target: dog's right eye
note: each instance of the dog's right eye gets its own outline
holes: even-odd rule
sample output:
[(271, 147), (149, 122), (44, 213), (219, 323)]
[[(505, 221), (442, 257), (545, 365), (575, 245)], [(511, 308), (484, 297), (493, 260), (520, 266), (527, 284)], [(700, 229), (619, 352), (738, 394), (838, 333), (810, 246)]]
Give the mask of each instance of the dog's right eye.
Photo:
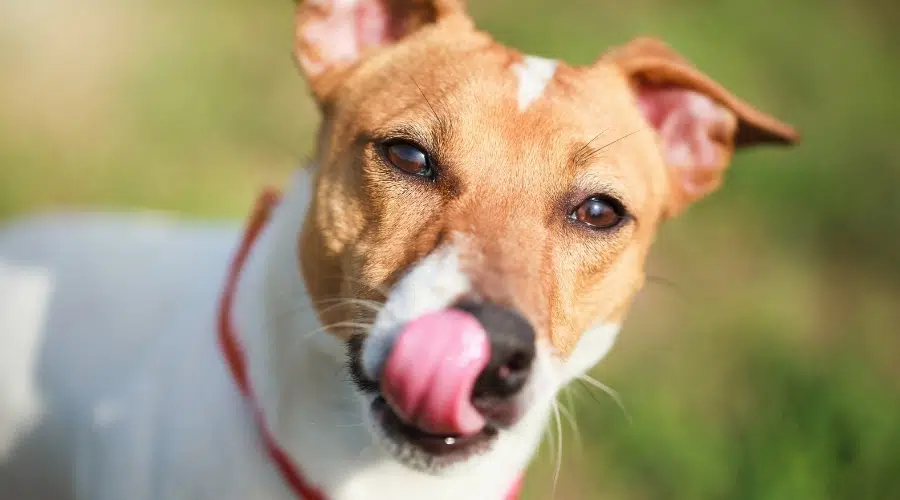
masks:
[(429, 178), (433, 177), (433, 168), (430, 160), (428, 156), (422, 149), (415, 145), (408, 142), (399, 141), (390, 143), (385, 146), (385, 155), (388, 161), (396, 168), (409, 174)]

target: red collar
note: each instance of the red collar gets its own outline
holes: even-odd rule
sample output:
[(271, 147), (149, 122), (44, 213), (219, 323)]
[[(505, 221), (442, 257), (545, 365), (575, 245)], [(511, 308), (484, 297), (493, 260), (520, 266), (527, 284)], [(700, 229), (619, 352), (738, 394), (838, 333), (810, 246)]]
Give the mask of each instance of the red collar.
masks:
[[(300, 470), (291, 460), (287, 453), (279, 446), (267, 425), (249, 381), (244, 354), (231, 319), (231, 314), (238, 278), (252, 247), (271, 215), (280, 198), (274, 190), (265, 190), (258, 199), (239, 246), (229, 269), (223, 293), (220, 299), (218, 319), (218, 340), (233, 377), (239, 389), (252, 407), (259, 430), (263, 445), (284, 479), (298, 500), (326, 500), (325, 496), (307, 481)], [(516, 481), (506, 500), (514, 500), (518, 498), (521, 487), (521, 479)]]

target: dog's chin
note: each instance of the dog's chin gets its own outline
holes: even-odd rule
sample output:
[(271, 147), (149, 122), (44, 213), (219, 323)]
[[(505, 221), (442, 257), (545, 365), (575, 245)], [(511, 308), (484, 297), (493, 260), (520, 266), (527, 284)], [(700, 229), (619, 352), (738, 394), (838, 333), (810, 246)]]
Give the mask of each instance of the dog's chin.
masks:
[(406, 423), (397, 415), (379, 394), (363, 395), (366, 407), (364, 412), (366, 425), (372, 434), (375, 441), (393, 458), (405, 466), (418, 471), (435, 475), (439, 475), (461, 468), (474, 457), (487, 453), (492, 449), (500, 431), (489, 426), (476, 434), (468, 436), (439, 435), (429, 434), (414, 426)]

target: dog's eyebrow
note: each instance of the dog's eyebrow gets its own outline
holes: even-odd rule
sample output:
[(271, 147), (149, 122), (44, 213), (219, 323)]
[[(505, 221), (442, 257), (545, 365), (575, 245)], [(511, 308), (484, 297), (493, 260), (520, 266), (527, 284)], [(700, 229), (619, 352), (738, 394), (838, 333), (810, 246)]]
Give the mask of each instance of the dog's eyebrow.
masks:
[(607, 133), (611, 129), (605, 128), (591, 139), (580, 146), (572, 156), (572, 163), (576, 166), (584, 166), (588, 161), (599, 152), (596, 150), (590, 149), (590, 145), (601, 136)]
[(445, 117), (438, 113), (436, 109), (432, 104), (419, 84), (415, 80), (412, 75), (408, 75), (411, 80), (425, 101), (435, 118), (439, 136), (448, 136), (451, 130), (451, 121), (447, 120)]
[(393, 139), (401, 139), (413, 142), (420, 146), (431, 149), (434, 145), (434, 137), (426, 130), (408, 123), (403, 123), (384, 127), (374, 130), (368, 138), (377, 141), (385, 141)]
[(428, 99), (421, 87), (415, 80), (411, 75), (409, 75), (410, 79), (416, 87), (419, 92), (422, 96), (426, 103), (428, 105), (436, 119), (440, 122), (441, 118), (437, 113), (435, 109), (431, 103)]
[(640, 128), (617, 138), (616, 139), (606, 143), (602, 146), (594, 148), (590, 145), (597, 139), (609, 132), (608, 128), (602, 131), (580, 147), (572, 156), (572, 163), (575, 168), (586, 166), (595, 158), (609, 147), (642, 131), (648, 128)]

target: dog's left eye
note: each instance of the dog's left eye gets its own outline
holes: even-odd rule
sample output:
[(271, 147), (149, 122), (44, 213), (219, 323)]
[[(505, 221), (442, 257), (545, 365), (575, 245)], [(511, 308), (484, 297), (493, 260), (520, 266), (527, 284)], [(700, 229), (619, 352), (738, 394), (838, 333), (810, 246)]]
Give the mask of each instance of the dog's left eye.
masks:
[(626, 212), (621, 203), (614, 199), (603, 195), (595, 195), (581, 202), (570, 214), (570, 219), (577, 221), (590, 227), (596, 229), (611, 229), (621, 224), (626, 219)]
[(395, 142), (388, 144), (385, 148), (385, 154), (388, 161), (396, 168), (410, 174), (429, 178), (433, 176), (433, 168), (430, 160), (428, 156), (422, 149), (415, 145), (407, 142)]

